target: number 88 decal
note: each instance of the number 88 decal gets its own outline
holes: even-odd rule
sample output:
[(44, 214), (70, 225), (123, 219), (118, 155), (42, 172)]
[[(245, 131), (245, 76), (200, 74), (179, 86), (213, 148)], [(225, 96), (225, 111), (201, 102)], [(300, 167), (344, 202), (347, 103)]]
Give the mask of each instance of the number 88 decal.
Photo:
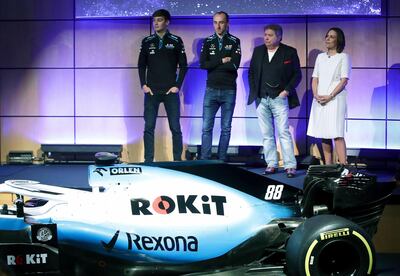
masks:
[(269, 185), (266, 192), (264, 200), (277, 200), (281, 199), (283, 191), (284, 185)]

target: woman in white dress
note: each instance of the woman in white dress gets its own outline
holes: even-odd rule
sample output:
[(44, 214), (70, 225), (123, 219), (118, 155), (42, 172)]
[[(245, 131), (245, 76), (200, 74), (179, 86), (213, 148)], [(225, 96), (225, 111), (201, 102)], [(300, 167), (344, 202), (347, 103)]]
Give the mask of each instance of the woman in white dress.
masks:
[(346, 110), (346, 104), (347, 92), (345, 88), (349, 80), (351, 68), (351, 63), (348, 54), (342, 53), (345, 46), (345, 37), (343, 31), (338, 28), (330, 28), (326, 34), (325, 39), (325, 44), (328, 51), (318, 55), (316, 61), (312, 78), (312, 90), (314, 98), (312, 104), (310, 118), (308, 128), (307, 135), (318, 138), (322, 138), (322, 146), (325, 162), (325, 164), (333, 164), (332, 145), (332, 139), (334, 140), (335, 148), (340, 164), (347, 164), (346, 145), (344, 138), (344, 130)]

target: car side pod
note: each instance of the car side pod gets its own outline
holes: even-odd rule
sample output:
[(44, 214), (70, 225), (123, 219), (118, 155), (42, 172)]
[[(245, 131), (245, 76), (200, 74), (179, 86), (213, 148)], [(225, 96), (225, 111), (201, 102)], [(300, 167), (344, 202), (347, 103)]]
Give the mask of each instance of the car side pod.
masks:
[(286, 266), (287, 274), (291, 276), (340, 275), (353, 275), (357, 276), (372, 275), (375, 265), (375, 250), (369, 235), (358, 225), (342, 217), (333, 215), (320, 215), (308, 219), (295, 230), (289, 239), (286, 246)]

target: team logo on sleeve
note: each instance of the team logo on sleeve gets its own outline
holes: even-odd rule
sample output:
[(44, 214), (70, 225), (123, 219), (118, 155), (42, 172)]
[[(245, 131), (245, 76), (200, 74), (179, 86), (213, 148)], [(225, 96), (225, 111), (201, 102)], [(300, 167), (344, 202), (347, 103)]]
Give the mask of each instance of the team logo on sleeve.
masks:
[(241, 53), (241, 49), (240, 45), (238, 45), (236, 50), (235, 53), (240, 55)]

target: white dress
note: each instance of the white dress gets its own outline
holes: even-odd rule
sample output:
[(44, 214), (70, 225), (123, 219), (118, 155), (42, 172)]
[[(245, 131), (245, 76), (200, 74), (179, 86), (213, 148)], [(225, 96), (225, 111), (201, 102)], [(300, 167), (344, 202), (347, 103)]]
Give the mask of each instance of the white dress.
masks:
[[(340, 137), (344, 137), (344, 129), (347, 104), (347, 92), (345, 88), (330, 101), (324, 105), (320, 105), (314, 97), (312, 104), (309, 121), (307, 135), (318, 138), (330, 139)], [(318, 78), (318, 95), (328, 95), (333, 91), (340, 81), (341, 78), (350, 78), (351, 66), (351, 62), (349, 56), (345, 53), (338, 53), (330, 57), (325, 53), (321, 53), (317, 57), (312, 77), (314, 78)]]

